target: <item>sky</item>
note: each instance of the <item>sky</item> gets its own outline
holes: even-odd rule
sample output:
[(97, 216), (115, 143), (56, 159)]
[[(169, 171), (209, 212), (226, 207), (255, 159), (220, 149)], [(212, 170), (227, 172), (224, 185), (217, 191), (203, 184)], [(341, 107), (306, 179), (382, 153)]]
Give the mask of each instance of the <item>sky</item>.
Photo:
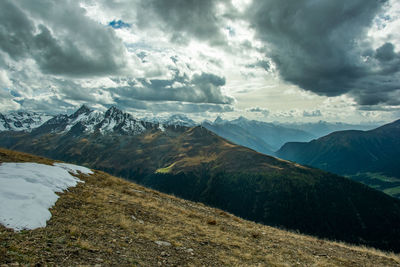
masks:
[(83, 104), (102, 111), (112, 106), (143, 117), (183, 113), (196, 120), (213, 119), (219, 115), (228, 120), (239, 116), (266, 121), (299, 122), (325, 121), (354, 123), (387, 122), (400, 118), (400, 11), (400, 1), (393, 0), (175, 0), (1, 0), (0, 5), (0, 112), (23, 110), (54, 114), (71, 112)]

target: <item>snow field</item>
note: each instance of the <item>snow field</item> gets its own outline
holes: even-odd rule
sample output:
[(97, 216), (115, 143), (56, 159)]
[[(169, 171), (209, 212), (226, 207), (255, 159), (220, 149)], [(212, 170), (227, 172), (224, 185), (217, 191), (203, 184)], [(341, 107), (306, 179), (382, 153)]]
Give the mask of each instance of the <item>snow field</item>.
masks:
[(62, 192), (70, 187), (76, 186), (78, 182), (83, 182), (69, 173), (78, 174), (78, 171), (86, 175), (94, 173), (90, 169), (75, 165), (63, 163), (56, 163), (52, 166), (43, 164), (33, 163), (0, 163), (0, 224), (18, 231), (25, 229), (33, 229), (46, 226), (46, 222), (51, 218), (51, 214), (49, 210), (55, 203), (59, 197), (55, 192)]

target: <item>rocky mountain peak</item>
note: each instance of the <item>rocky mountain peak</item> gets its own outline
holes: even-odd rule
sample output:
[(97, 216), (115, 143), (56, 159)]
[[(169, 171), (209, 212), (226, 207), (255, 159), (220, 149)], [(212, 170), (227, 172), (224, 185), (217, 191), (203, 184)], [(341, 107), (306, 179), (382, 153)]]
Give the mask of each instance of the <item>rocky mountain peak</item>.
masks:
[(215, 119), (214, 124), (220, 124), (224, 122), (224, 120), (220, 117), (222, 116), (219, 116)]
[(111, 107), (106, 111), (105, 116), (106, 118), (111, 117), (123, 116), (124, 113), (121, 110), (114, 106)]
[(71, 116), (76, 117), (77, 117), (82, 114), (88, 114), (92, 112), (93, 110), (89, 108), (89, 107), (84, 104), (85, 105), (83, 105)]

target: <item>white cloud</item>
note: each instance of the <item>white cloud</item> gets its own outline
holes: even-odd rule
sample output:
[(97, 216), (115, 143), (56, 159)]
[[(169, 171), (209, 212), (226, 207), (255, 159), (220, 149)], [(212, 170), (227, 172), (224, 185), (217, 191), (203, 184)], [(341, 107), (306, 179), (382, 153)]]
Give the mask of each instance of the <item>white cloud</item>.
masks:
[(13, 83), (10, 80), (6, 71), (0, 69), (0, 87), (5, 88), (7, 88), (12, 87)]

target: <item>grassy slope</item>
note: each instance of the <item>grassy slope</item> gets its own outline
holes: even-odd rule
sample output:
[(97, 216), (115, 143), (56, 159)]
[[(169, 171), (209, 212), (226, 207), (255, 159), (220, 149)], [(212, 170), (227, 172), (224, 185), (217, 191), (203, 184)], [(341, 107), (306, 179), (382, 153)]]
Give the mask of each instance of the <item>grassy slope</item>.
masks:
[[(160, 264), (164, 266), (286, 266), (300, 265), (305, 266), (399, 266), (400, 260), (398, 255), (385, 253), (372, 249), (321, 240), (246, 221), (220, 210), (160, 193), (109, 175), (96, 170), (94, 176), (79, 176), (84, 182), (62, 194), (51, 211), (53, 215), (46, 227), (30, 231), (15, 232), (0, 226), (0, 264), (20, 263), (48, 265), (61, 265), (68, 266), (82, 264), (93, 264), (127, 266), (156, 266)], [(21, 153), (0, 149), (0, 162), (37, 162), (49, 164), (53, 161)], [(154, 242), (159, 240), (170, 242), (172, 246), (159, 246)]]
[(256, 135), (254, 135), (246, 129), (244, 129), (238, 125), (232, 124), (223, 125), (217, 124), (203, 123), (202, 126), (224, 138), (232, 142), (255, 150), (262, 153), (269, 155), (274, 155), (274, 151), (277, 150), (273, 148), (267, 143)]
[(400, 198), (400, 178), (392, 177), (383, 175), (382, 173), (370, 173), (366, 172), (368, 173), (358, 173), (354, 175), (349, 175), (349, 176), (352, 180), (360, 182), (370, 186), (375, 189), (380, 190), (393, 197), (395, 197)]

